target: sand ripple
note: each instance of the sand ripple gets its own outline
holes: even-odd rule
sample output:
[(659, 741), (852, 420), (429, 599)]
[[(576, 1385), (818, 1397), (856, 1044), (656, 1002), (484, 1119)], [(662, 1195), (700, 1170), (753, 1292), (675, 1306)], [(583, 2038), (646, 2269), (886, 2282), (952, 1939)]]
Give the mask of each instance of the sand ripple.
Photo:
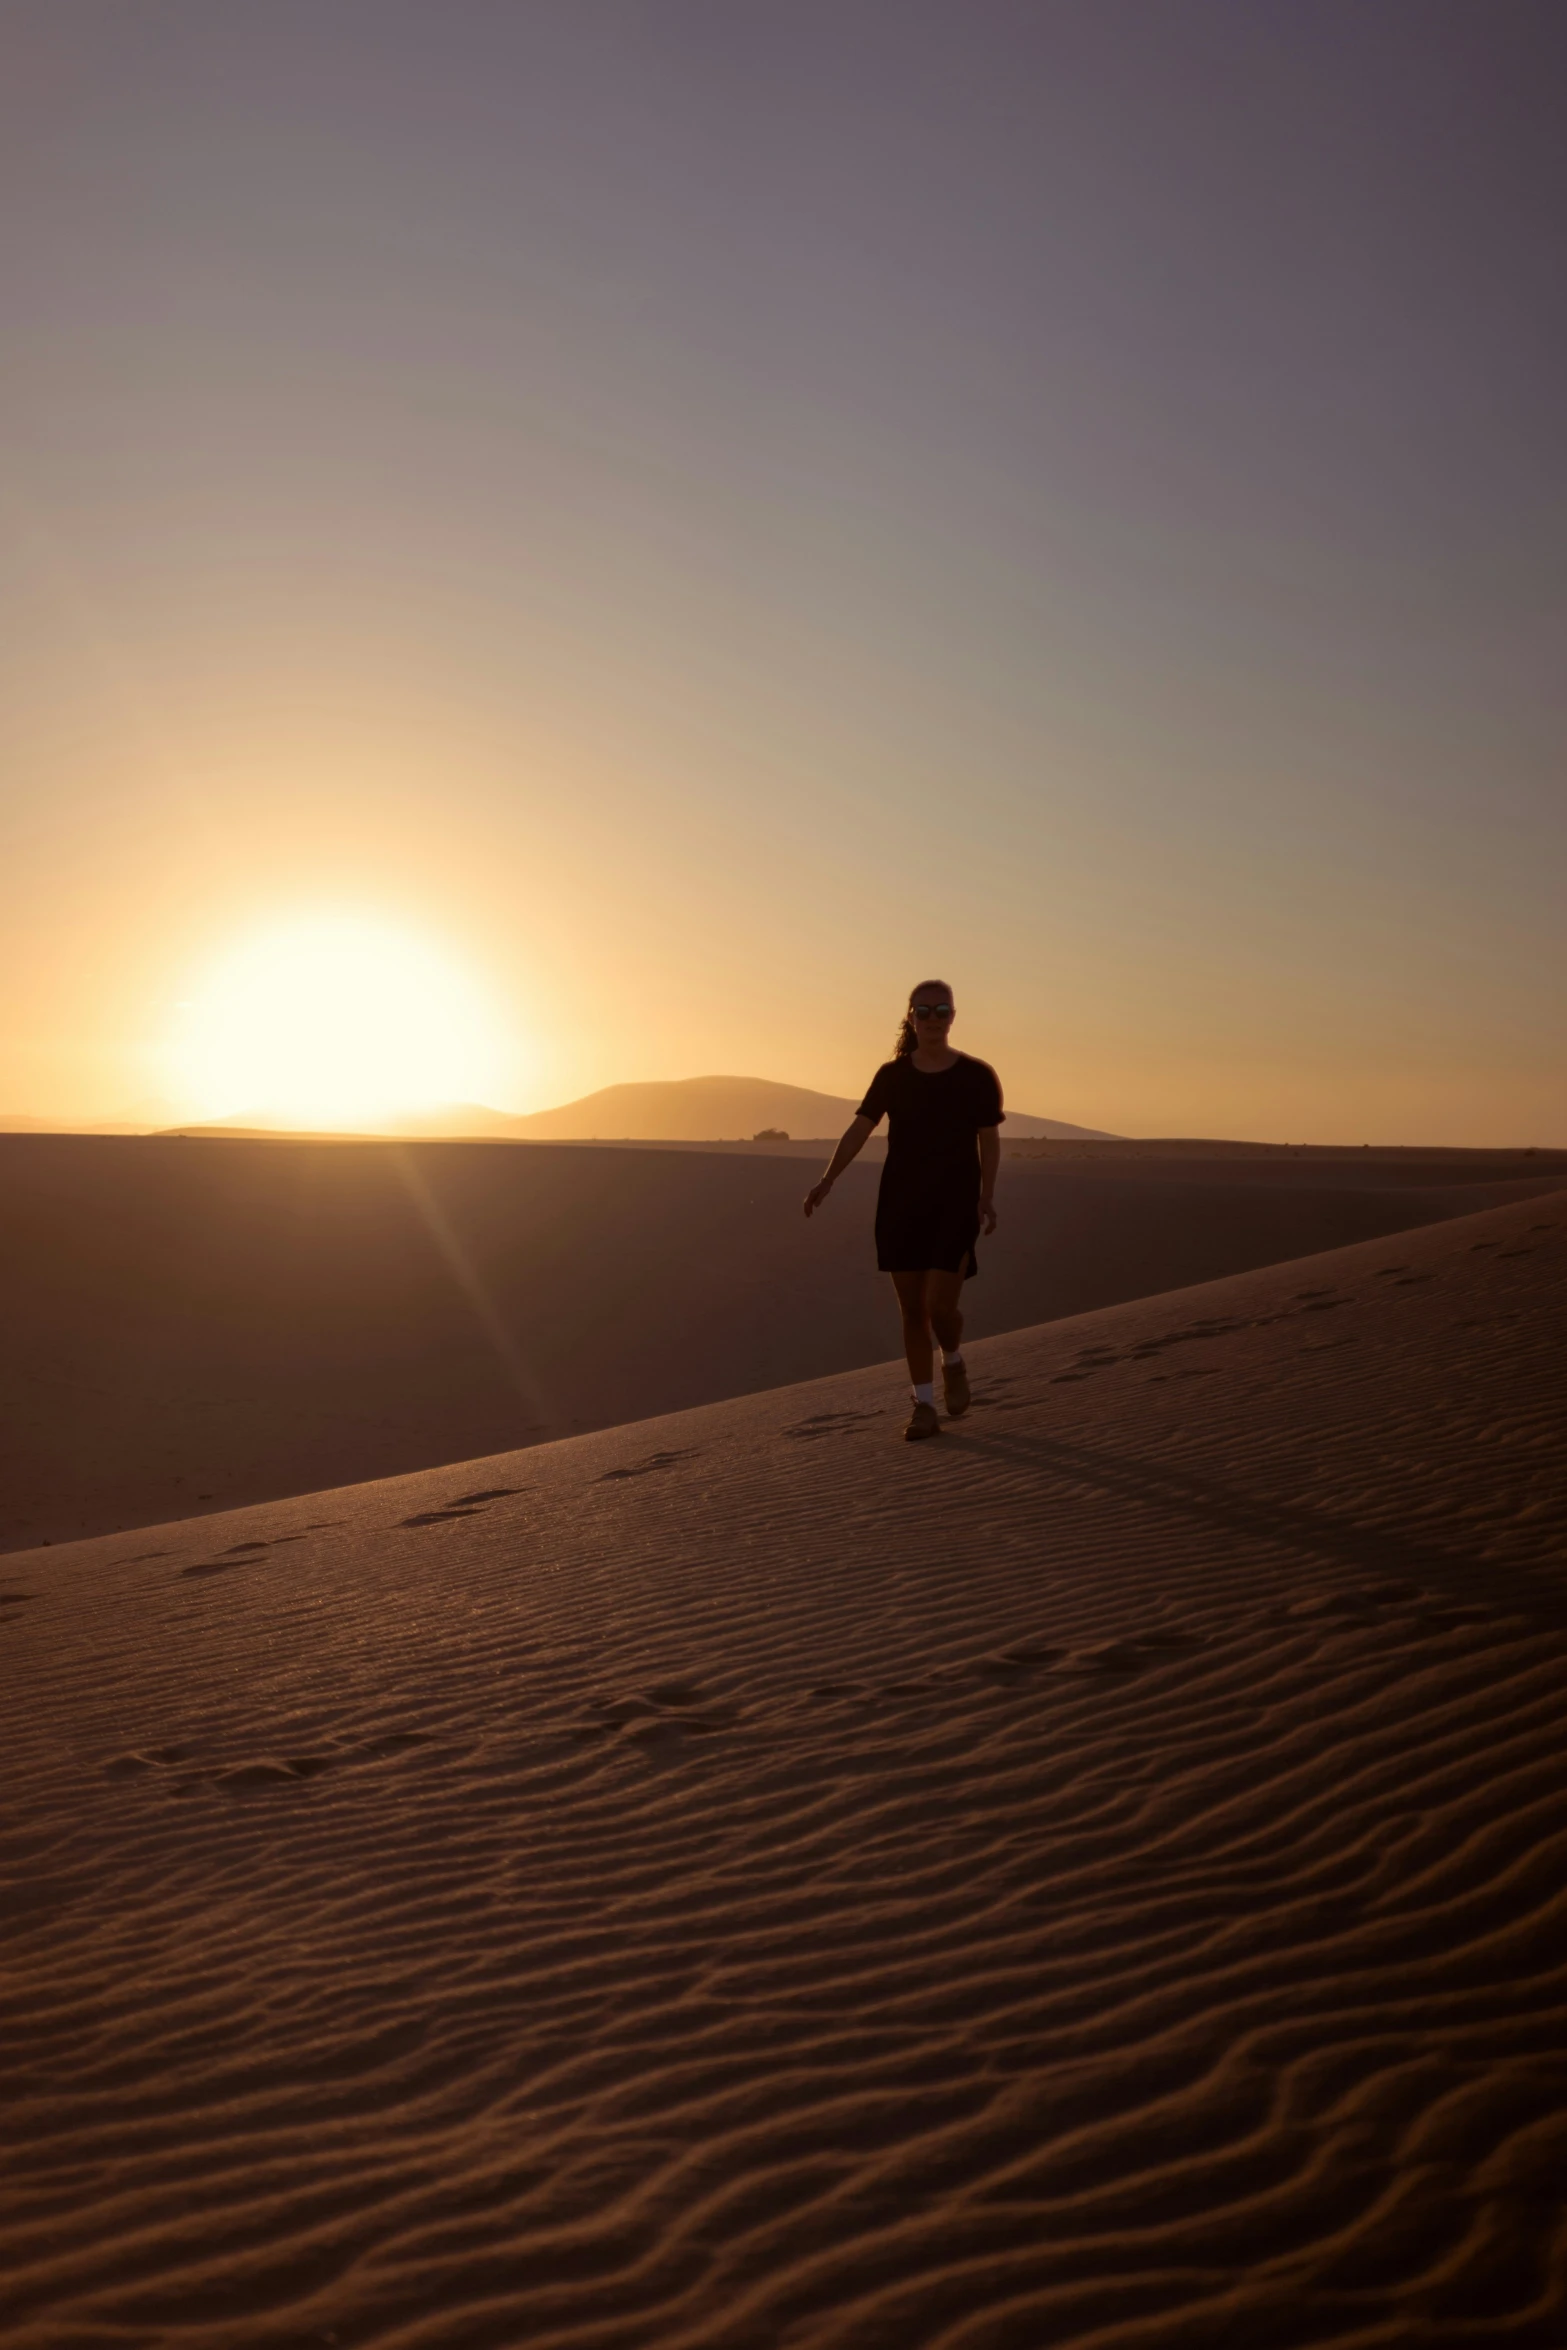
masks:
[(896, 1380), (870, 1371), (427, 1475), (8, 1560), (0, 1638), (15, 1667), (2, 1747), (14, 1803), (0, 1842), (7, 1959), (0, 2008), (8, 2160), (0, 2314), (18, 2350), (299, 2350), (319, 2342), (418, 2349), (1010, 2350), (1567, 2341), (1567, 1840), (1563, 1198), (1522, 1205), (994, 1341), (974, 1351), (978, 1408), (936, 1446), (899, 1445)]

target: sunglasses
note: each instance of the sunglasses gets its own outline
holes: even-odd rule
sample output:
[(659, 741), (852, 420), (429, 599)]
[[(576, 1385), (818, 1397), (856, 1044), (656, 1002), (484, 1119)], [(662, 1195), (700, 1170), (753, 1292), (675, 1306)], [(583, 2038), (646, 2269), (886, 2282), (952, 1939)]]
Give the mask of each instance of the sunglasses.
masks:
[(916, 1018), (933, 1018), (945, 1019), (953, 1016), (953, 1006), (949, 1003), (913, 1003), (910, 1008)]

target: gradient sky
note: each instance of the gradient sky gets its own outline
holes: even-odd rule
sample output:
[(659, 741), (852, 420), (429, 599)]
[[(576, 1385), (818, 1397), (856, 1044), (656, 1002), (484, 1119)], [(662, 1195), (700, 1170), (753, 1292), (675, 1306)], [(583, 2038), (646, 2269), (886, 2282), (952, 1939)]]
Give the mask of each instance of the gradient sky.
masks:
[(1329, 1140), (1567, 1143), (1562, 1064), (1567, 568), (1566, 14), (1556, 0), (880, 0), (5, 0), (0, 6), (0, 1110), (69, 1117), (195, 1107), (169, 1075), (168, 1039), (234, 943), (297, 917), (341, 913), (394, 926), (469, 974), (508, 1040), (489, 1098), (525, 1110), (619, 1080), (742, 1070), (851, 1093), (884, 1055), (904, 991), (933, 969), (959, 994), (959, 1041), (998, 1063), (1015, 1106), (1119, 1130)]

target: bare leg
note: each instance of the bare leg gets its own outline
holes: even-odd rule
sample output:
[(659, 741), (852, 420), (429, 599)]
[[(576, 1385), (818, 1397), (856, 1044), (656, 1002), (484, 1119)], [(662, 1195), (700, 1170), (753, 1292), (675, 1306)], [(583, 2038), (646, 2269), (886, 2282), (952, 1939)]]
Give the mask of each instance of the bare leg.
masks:
[(904, 1347), (911, 1380), (916, 1385), (930, 1382), (933, 1377), (933, 1352), (931, 1326), (926, 1301), (926, 1283), (930, 1276), (922, 1272), (894, 1272), (892, 1276), (902, 1315)]
[(924, 1275), (926, 1312), (929, 1325), (945, 1353), (953, 1353), (961, 1344), (963, 1320), (959, 1305), (960, 1293), (965, 1276), (963, 1271), (930, 1270)]

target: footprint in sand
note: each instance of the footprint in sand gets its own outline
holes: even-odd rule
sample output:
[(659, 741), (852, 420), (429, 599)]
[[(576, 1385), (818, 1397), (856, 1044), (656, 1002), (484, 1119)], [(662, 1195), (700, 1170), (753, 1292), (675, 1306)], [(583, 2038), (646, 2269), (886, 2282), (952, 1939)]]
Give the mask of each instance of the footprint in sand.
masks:
[(1283, 1610), (1284, 1616), (1295, 1621), (1311, 1621), (1326, 1618), (1354, 1617), (1367, 1618), (1374, 1613), (1375, 1603), (1360, 1592), (1336, 1592), (1308, 1596), (1287, 1604)]
[(668, 1681), (650, 1687), (645, 1694), (649, 1703), (664, 1708), (689, 1708), (706, 1703), (705, 1693), (694, 1683), (679, 1681)]
[(845, 1431), (851, 1426), (884, 1415), (881, 1407), (860, 1411), (823, 1412), (786, 1428), (783, 1433), (791, 1438), (806, 1440)]
[(414, 1514), (398, 1523), (399, 1528), (418, 1528), (468, 1517), (479, 1513), (474, 1508), (452, 1506)]
[(615, 1481), (642, 1476), (694, 1456), (697, 1448), (683, 1448), (676, 1450), (656, 1452), (637, 1464), (604, 1472), (597, 1481)]
[[(959, 1669), (959, 1678), (1007, 1687), (1016, 1685), (1043, 1674), (1062, 1675), (1138, 1671), (1152, 1659), (1138, 1651), (1140, 1645), (1123, 1641), (1095, 1643), (1079, 1647), (1043, 1642), (1026, 1642), (971, 1660)], [(902, 1695), (926, 1694), (942, 1686), (940, 1681), (907, 1681), (885, 1685), (885, 1694)]]
[(166, 1791), (184, 1795), (205, 1782), (236, 1791), (279, 1787), (307, 1781), (342, 1767), (371, 1765), (419, 1748), (439, 1743), (438, 1734), (420, 1729), (397, 1729), (357, 1738), (329, 1736), (323, 1746), (299, 1753), (273, 1752), (220, 1767), (180, 1769), (194, 1760), (200, 1748), (177, 1744), (129, 1750), (103, 1764), (104, 1776), (128, 1781), (163, 1775)]
[(1139, 1672), (1150, 1660), (1133, 1643), (1112, 1641), (1094, 1644), (1071, 1651), (1066, 1661), (1068, 1669), (1087, 1674), (1121, 1674)]
[(1020, 1644), (1009, 1649), (976, 1659), (964, 1669), (968, 1677), (1001, 1686), (1015, 1685), (1058, 1663), (1066, 1652), (1060, 1647), (1036, 1644)]
[(499, 1499), (513, 1496), (523, 1490), (514, 1488), (492, 1488), (479, 1491), (455, 1498), (444, 1506), (447, 1511), (468, 1510)]
[(37, 1595), (31, 1593), (16, 1591), (10, 1592), (0, 1592), (0, 1607), (17, 1606), (27, 1603)]
[(216, 1775), (216, 1785), (229, 1792), (246, 1792), (296, 1784), (332, 1767), (335, 1758), (322, 1756), (302, 1756), (290, 1758), (266, 1758), (229, 1767)]
[(180, 1570), (180, 1579), (199, 1578), (230, 1571), (238, 1567), (260, 1563), (260, 1554), (268, 1549), (304, 1540), (306, 1536), (301, 1533), (260, 1540), (253, 1540), (236, 1544), (213, 1560), (199, 1562)]
[(105, 1775), (118, 1778), (130, 1778), (173, 1767), (190, 1758), (191, 1748), (168, 1746), (157, 1749), (133, 1750), (114, 1758), (103, 1766)]
[(653, 1751), (676, 1748), (685, 1737), (703, 1738), (731, 1726), (738, 1717), (732, 1709), (714, 1705), (700, 1686), (692, 1682), (668, 1681), (622, 1695), (594, 1699), (589, 1708), (589, 1719), (578, 1728), (578, 1737), (589, 1741), (619, 1734), (633, 1745)]
[(290, 1755), (270, 1755), (230, 1766), (215, 1773), (215, 1784), (228, 1791), (243, 1792), (272, 1789), (310, 1781), (330, 1771), (357, 1764), (377, 1762), (436, 1742), (432, 1733), (416, 1730), (405, 1730), (332, 1745), (325, 1749)]
[[(878, 1697), (930, 1699), (977, 1681), (998, 1690), (1018, 1687), (1043, 1674), (1052, 1676), (1133, 1675), (1152, 1665), (1169, 1662), (1202, 1646), (1202, 1636), (1174, 1630), (1077, 1646), (1041, 1639), (1023, 1641), (967, 1661), (957, 1668), (921, 1677), (908, 1676), (880, 1686), (873, 1694)], [(846, 1696), (868, 1694), (853, 1684), (828, 1684), (810, 1692), (814, 1696)]]

